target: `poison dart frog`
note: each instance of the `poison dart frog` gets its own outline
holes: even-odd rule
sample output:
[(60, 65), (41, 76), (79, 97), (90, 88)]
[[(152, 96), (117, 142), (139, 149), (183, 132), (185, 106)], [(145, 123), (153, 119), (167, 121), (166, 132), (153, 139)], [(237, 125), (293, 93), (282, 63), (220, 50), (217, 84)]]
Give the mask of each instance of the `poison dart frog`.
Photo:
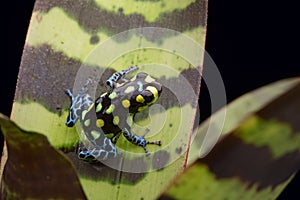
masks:
[[(85, 150), (81, 149), (78, 153), (79, 160), (80, 159), (91, 162), (99, 160), (104, 160), (110, 157), (115, 157), (120, 154), (115, 145), (122, 133), (127, 140), (136, 145), (144, 148), (146, 155), (150, 154), (146, 146), (149, 144), (161, 145), (161, 141), (150, 142), (144, 138), (149, 130), (147, 129), (140, 137), (131, 131), (132, 119), (135, 114), (147, 108), (155, 103), (159, 97), (162, 91), (162, 85), (149, 75), (143, 72), (139, 73), (129, 81), (125, 79), (125, 75), (139, 68), (136, 66), (132, 66), (124, 70), (115, 73), (105, 82), (111, 89), (107, 92), (103, 93), (95, 102), (89, 94), (87, 94), (86, 87), (89, 83), (88, 80), (86, 84), (76, 96), (69, 90), (66, 90), (66, 94), (70, 97), (71, 101), (70, 111), (66, 123), (68, 127), (74, 126), (77, 120), (79, 120), (86, 137), (91, 142), (93, 147)], [(118, 83), (119, 80), (123, 80), (123, 83)]]

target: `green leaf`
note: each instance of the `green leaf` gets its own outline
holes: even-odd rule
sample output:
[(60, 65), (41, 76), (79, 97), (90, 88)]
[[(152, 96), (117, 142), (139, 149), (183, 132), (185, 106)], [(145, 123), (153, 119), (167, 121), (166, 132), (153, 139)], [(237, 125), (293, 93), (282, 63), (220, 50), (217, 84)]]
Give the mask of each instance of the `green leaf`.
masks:
[[(62, 149), (74, 164), (85, 193), (89, 199), (97, 199), (101, 198), (112, 199), (152, 199), (157, 197), (169, 183), (186, 165), (188, 148), (194, 120), (200, 87), (200, 78), (206, 29), (207, 0), (180, 1), (170, 4), (166, 1), (119, 1), (109, 2), (102, 0), (93, 1), (77, 0), (37, 0), (33, 12), (21, 63), (15, 98), (11, 117), (18, 125), (24, 129), (44, 134), (55, 148)], [(146, 117), (142, 114), (136, 124), (144, 128), (149, 126), (151, 130), (157, 130), (157, 134), (149, 135), (153, 141), (162, 140), (162, 147), (149, 147), (152, 157), (139, 156), (132, 158), (124, 159), (120, 166), (125, 167), (126, 165), (145, 169), (140, 173), (131, 173), (112, 169), (103, 164), (90, 164), (78, 160), (75, 149), (79, 142), (79, 135), (76, 128), (69, 128), (64, 125), (70, 103), (68, 97), (63, 93), (67, 89), (79, 89), (87, 79), (101, 76), (97, 95), (107, 91), (103, 84), (110, 75), (115, 72), (136, 64), (140, 66), (140, 70), (152, 75), (166, 87), (159, 100), (159, 104), (164, 105), (165, 116), (149, 109), (150, 117)], [(133, 145), (121, 137), (118, 143), (118, 147), (134, 153), (143, 153), (143, 149)], [(166, 30), (168, 32), (145, 32), (145, 27), (154, 27)], [(189, 38), (195, 45), (187, 45), (182, 38)], [(179, 99), (175, 94), (179, 92), (185, 93)], [(184, 81), (190, 85), (190, 90), (184, 87)], [(173, 91), (166, 86), (174, 86)], [(141, 29), (144, 36), (140, 34)], [(81, 76), (82, 80), (77, 78)]]
[[(86, 199), (73, 166), (69, 160), (64, 156), (62, 152), (55, 150), (49, 143), (45, 136), (37, 133), (24, 131), (11, 121), (4, 115), (0, 114), (0, 125), (6, 141), (8, 156), (4, 169), (1, 185), (2, 197), (4, 199)], [(4, 158), (2, 158), (1, 166), (3, 167)]]
[(207, 156), (194, 162), (172, 185), (164, 194), (162, 198), (187, 199), (271, 199), (275, 199), (289, 182), (300, 168), (300, 133), (299, 120), (298, 116), (300, 111), (300, 88), (299, 79), (295, 79), (296, 83), (282, 95), (256, 112), (250, 111), (252, 116), (249, 116), (235, 129), (229, 133), (227, 137), (220, 141)]
[(217, 141), (218, 137), (220, 137), (220, 140), (228, 135), (235, 129), (245, 120), (254, 113), (258, 111), (271, 102), (296, 85), (299, 84), (300, 80), (299, 78), (292, 78), (278, 81), (262, 87), (243, 95), (215, 113), (211, 117), (206, 120), (198, 127), (197, 134), (192, 142), (188, 160), (188, 164), (191, 164), (199, 158), (206, 156), (213, 147)]

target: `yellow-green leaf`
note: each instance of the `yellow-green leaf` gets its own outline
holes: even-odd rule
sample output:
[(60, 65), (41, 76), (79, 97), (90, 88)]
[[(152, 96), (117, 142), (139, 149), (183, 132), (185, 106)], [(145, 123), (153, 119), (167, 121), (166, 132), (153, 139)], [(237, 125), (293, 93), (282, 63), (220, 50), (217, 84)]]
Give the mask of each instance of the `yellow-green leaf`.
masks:
[(178, 199), (275, 199), (289, 182), (300, 168), (300, 135), (299, 120), (298, 116), (300, 111), (300, 85), (298, 80), (291, 88), (258, 111), (254, 112), (226, 137), (218, 143), (210, 153), (205, 157), (194, 162), (172, 185), (163, 197)]
[(188, 160), (188, 164), (192, 164), (194, 161), (207, 155), (214, 146), (218, 139), (220, 140), (225, 137), (229, 134), (235, 129), (245, 120), (252, 114), (256, 112), (287, 91), (292, 88), (300, 82), (300, 78), (292, 78), (278, 81), (262, 87), (243, 95), (215, 113), (211, 117), (206, 120), (198, 127), (197, 134), (192, 142)]
[[(92, 1), (78, 0), (37, 0), (34, 9), (23, 53), (12, 114), (12, 119), (18, 123), (24, 129), (41, 133), (45, 135), (53, 146), (64, 151), (74, 163), (85, 193), (89, 199), (97, 199), (101, 198), (112, 199), (152, 199), (157, 197), (174, 177), (186, 166), (188, 149), (194, 120), (200, 87), (200, 76), (202, 69), (203, 50), (206, 30), (207, 0), (169, 2), (165, 1), (129, 1), (107, 2), (103, 0)], [(149, 159), (140, 153), (144, 153), (142, 148), (134, 146), (121, 137), (117, 145), (120, 149), (138, 154), (138, 156), (124, 160), (121, 164), (123, 170), (132, 166), (142, 168), (142, 173), (125, 172), (110, 168), (103, 164), (91, 164), (79, 161), (75, 153), (76, 147), (80, 141), (77, 129), (65, 127), (65, 122), (70, 103), (68, 97), (63, 93), (67, 89), (80, 89), (87, 78), (91, 78), (99, 82), (95, 97), (108, 90), (104, 86), (106, 79), (116, 71), (126, 68), (131, 65), (140, 65), (140, 70), (153, 76), (165, 86), (158, 103), (164, 106), (149, 109), (149, 113), (138, 115), (135, 128), (140, 132), (148, 126), (158, 134), (148, 135), (153, 140), (162, 140), (162, 147), (148, 147), (152, 153)]]

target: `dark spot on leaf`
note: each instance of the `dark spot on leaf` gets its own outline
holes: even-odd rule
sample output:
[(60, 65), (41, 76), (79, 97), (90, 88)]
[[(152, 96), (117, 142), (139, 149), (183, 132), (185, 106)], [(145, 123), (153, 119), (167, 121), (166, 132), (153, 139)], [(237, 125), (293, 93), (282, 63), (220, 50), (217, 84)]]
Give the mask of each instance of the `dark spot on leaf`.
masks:
[(182, 147), (177, 147), (175, 151), (176, 151), (176, 153), (180, 155), (182, 152)]
[(156, 152), (155, 152), (153, 157), (152, 164), (153, 168), (157, 170), (160, 170), (164, 168), (168, 162), (170, 158), (170, 156), (168, 152), (166, 151), (161, 150)]
[(100, 40), (99, 36), (95, 35), (93, 35), (90, 39), (90, 44), (97, 44)]
[(121, 14), (123, 14), (124, 9), (121, 7), (118, 9), (118, 12)]
[(57, 107), (56, 109), (56, 113), (60, 114), (59, 115), (59, 117), (62, 113), (62, 108), (61, 107)]

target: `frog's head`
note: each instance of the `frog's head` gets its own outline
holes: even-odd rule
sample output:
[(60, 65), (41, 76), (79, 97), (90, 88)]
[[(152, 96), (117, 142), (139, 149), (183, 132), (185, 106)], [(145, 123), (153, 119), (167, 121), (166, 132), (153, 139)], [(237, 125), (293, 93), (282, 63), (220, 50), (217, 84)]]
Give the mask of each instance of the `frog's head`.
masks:
[(65, 93), (70, 97), (71, 101), (70, 111), (66, 121), (66, 125), (69, 127), (70, 127), (74, 126), (77, 120), (80, 119), (81, 116), (83, 111), (88, 109), (92, 104), (93, 102), (91, 99), (90, 95), (84, 93), (80, 93), (75, 96), (74, 96), (70, 90), (66, 90)]
[(130, 107), (131, 111), (129, 112), (138, 112), (143, 110), (147, 108), (156, 102), (160, 95), (162, 90), (162, 85), (149, 75), (145, 73), (141, 72), (137, 74), (135, 78), (132, 82), (136, 84), (136, 88), (138, 88), (131, 94), (133, 95), (129, 97), (131, 106)]

